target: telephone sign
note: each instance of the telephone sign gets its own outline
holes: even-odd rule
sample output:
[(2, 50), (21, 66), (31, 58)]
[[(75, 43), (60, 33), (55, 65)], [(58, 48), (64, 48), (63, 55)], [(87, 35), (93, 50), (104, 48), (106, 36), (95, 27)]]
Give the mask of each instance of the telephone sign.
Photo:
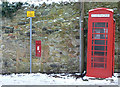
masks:
[(27, 17), (35, 17), (35, 12), (33, 11), (27, 11)]
[(91, 14), (91, 17), (110, 17), (110, 14)]
[(41, 41), (36, 41), (36, 55), (37, 57), (41, 57)]

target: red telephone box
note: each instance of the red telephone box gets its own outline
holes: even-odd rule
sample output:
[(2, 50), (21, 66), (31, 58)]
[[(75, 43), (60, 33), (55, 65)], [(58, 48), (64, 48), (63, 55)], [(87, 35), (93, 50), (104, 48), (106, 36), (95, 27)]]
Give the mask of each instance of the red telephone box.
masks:
[(112, 77), (112, 76), (114, 72), (114, 53), (115, 49), (114, 45), (115, 39), (115, 23), (113, 19), (113, 11), (112, 9), (104, 8), (95, 8), (97, 9), (93, 9), (89, 11), (88, 26), (88, 34), (87, 57), (87, 74), (85, 75), (92, 77), (103, 78)]
[(41, 57), (41, 41), (36, 41), (36, 55), (37, 57)]

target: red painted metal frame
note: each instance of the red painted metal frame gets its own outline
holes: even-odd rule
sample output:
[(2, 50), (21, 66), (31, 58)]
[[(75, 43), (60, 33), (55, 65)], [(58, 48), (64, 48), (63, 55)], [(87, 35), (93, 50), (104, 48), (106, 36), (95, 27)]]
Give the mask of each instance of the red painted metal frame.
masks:
[(36, 41), (36, 57), (41, 57), (41, 41)]
[[(114, 45), (115, 39), (115, 24), (113, 18), (113, 12), (109, 10), (106, 9), (108, 8), (98, 8), (96, 9), (91, 10), (93, 11), (89, 11), (88, 26), (88, 41), (87, 45), (88, 43), (87, 48), (87, 74), (85, 75), (92, 77), (103, 78), (112, 77), (114, 70), (114, 50), (115, 52), (114, 48), (115, 49)], [(94, 32), (95, 32), (95, 27), (93, 26), (92, 26), (93, 21), (94, 23), (99, 22), (104, 22), (105, 24), (105, 33), (100, 33), (99, 34), (103, 34), (105, 35), (105, 39), (96, 39), (92, 38), (92, 33), (94, 38), (95, 37), (95, 33), (94, 34), (92, 31), (93, 27), (94, 27)], [(105, 50), (101, 51), (98, 51), (94, 50), (94, 46), (98, 46), (94, 44), (94, 41), (92, 45), (92, 40), (105, 40), (105, 44), (103, 45), (97, 45), (100, 46), (104, 46)], [(102, 66), (102, 64), (103, 63), (99, 62), (96, 63), (94, 60), (98, 58), (100, 58), (100, 57), (104, 58), (104, 68), (96, 67), (95, 66), (94, 64), (98, 65), (96, 64), (100, 65), (97, 63), (100, 63)], [(91, 17), (91, 14), (110, 14), (110, 17)], [(98, 56), (100, 55), (95, 56), (94, 53), (95, 52), (104, 52), (104, 56)], [(106, 26), (108, 22), (108, 28), (106, 27)], [(107, 35), (108, 38), (106, 40), (106, 35)], [(106, 52), (108, 53), (107, 54), (107, 56), (105, 56)], [(106, 30), (108, 29), (108, 32), (106, 33)], [(106, 51), (106, 45), (107, 47), (107, 51)], [(103, 27), (98, 27), (101, 28), (103, 29)], [(92, 52), (93, 51), (93, 55), (92, 57)], [(92, 50), (92, 46), (93, 46), (93, 50)], [(107, 45), (106, 43), (107, 40)], [(96, 33), (97, 34), (99, 33)]]
[(114, 72), (114, 61), (115, 55), (114, 57), (115, 53), (115, 22), (114, 20), (113, 29), (113, 68), (112, 66), (113, 70), (113, 74)]

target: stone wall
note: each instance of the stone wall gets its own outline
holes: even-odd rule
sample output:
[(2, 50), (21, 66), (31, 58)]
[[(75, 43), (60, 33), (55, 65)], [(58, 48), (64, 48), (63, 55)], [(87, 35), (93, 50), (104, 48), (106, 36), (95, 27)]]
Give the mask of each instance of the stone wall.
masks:
[[(48, 73), (55, 72), (53, 73), (68, 72), (72, 73), (80, 71), (79, 70), (79, 21), (80, 13), (79, 9), (80, 7), (80, 3), (76, 2), (71, 2), (69, 3), (65, 2), (59, 4), (53, 3), (50, 5), (44, 3), (44, 4), (37, 6), (27, 4), (22, 6), (22, 8), (18, 10), (15, 14), (13, 19), (10, 19), (2, 18), (2, 46), (1, 44), (2, 51), (3, 57), (2, 55), (3, 63), (2, 72), (5, 73), (11, 73), (16, 72), (14, 73), (29, 72), (30, 65), (29, 64), (29, 56), (30, 58), (29, 50), (30, 52), (29, 45), (29, 36), (30, 26), (29, 22), (29, 18), (26, 17), (26, 11), (30, 9), (30, 8), (34, 10), (35, 12), (35, 18), (33, 18), (32, 43), (32, 72), (44, 72)], [(99, 7), (104, 7), (113, 9), (115, 13), (114, 12), (114, 17), (116, 20), (116, 31), (117, 31), (119, 22), (118, 23), (119, 18), (118, 7), (118, 3), (111, 3), (106, 2), (102, 3), (85, 3), (85, 15), (84, 19), (85, 23), (84, 22), (85, 42), (85, 49), (88, 49), (87, 48), (87, 26), (88, 14), (88, 10)], [(116, 33), (116, 43), (115, 48), (116, 46), (115, 55), (115, 71), (118, 71), (119, 65), (119, 60), (120, 58), (116, 55), (120, 53), (118, 49), (118, 52), (117, 50), (119, 43), (120, 42), (117, 43), (119, 32), (117, 32)], [(41, 57), (36, 57), (35, 54), (35, 41), (37, 40), (41, 40), (42, 42), (42, 53)], [(86, 62), (86, 50), (85, 51), (85, 64)]]
[[(5, 19), (3, 18), (2, 30), (3, 36), (3, 42), (2, 46), (3, 54), (3, 73), (24, 72), (29, 72), (29, 45), (29, 30), (30, 26), (29, 22), (29, 18), (26, 17), (26, 11), (30, 8), (34, 9), (36, 14), (36, 16), (33, 20), (33, 29), (32, 34), (33, 32), (32, 41), (32, 72), (48, 72), (46, 73), (55, 72), (78, 72), (79, 64), (79, 15), (79, 9), (75, 6), (79, 6), (79, 3), (74, 3), (70, 2), (72, 3), (64, 3), (58, 4), (54, 3), (51, 5), (43, 4), (38, 6), (34, 6), (24, 5), (21, 10), (20, 8), (17, 12), (15, 17), (11, 20)], [(41, 40), (42, 42), (42, 55), (40, 58), (35, 56), (35, 41), (37, 40)]]

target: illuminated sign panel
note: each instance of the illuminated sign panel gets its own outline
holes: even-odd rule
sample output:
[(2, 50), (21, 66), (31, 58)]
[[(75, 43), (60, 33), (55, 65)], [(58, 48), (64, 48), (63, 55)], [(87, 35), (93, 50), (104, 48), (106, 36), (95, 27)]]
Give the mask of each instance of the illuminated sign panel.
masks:
[(110, 17), (110, 14), (91, 14), (91, 17)]

